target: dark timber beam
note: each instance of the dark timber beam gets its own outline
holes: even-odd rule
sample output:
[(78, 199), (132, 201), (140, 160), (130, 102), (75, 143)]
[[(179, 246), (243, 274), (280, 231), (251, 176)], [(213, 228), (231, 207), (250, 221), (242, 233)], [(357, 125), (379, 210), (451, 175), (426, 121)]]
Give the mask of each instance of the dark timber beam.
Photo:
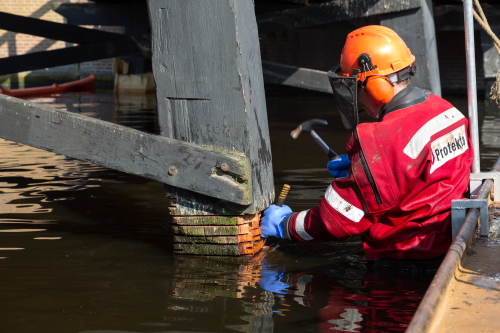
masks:
[[(461, 3), (456, 5), (436, 5), (433, 7), (435, 27), (437, 31), (460, 31), (464, 32), (464, 19), (463, 6)], [(500, 6), (496, 5), (486, 4), (481, 2), (482, 7), (488, 20), (491, 29), (500, 28)], [(474, 30), (484, 30), (475, 19), (474, 22)]]
[(267, 61), (263, 61), (262, 63), (264, 79), (267, 82), (280, 84), (290, 86), (332, 94), (332, 90), (328, 80), (327, 73), (322, 71), (286, 65)]
[(404, 40), (416, 58), (417, 74), (412, 79), (413, 84), (418, 87), (439, 96), (441, 95), (441, 89), (435, 30), (434, 25), (432, 2), (431, 0), (418, 0), (419, 8), (411, 10), (386, 14), (381, 16), (380, 24), (390, 28), (397, 32), (400, 37)]
[[(205, 148), (194, 144), (146, 133), (115, 124), (33, 103), (0, 94), (0, 137), (9, 140), (51, 151), (71, 157), (158, 181), (180, 188), (186, 189), (242, 205), (252, 204), (252, 176), (250, 169), (252, 163), (248, 157), (216, 149)], [(225, 162), (231, 172), (226, 174), (218, 168)], [(242, 182), (243, 176), (248, 179)]]
[(337, 0), (331, 2), (291, 9), (273, 13), (268, 13), (257, 16), (257, 22), (260, 34), (283, 30), (312, 26), (338, 21), (370, 16), (418, 8), (422, 5), (420, 0), (366, 0), (362, 1), (356, 0)]
[[(220, 0), (216, 1), (196, 0), (148, 0), (152, 32), (153, 73), (155, 77), (157, 93), (159, 125), (163, 136), (226, 151), (240, 152), (249, 158), (251, 163), (253, 204), (249, 207), (238, 207), (232, 214), (256, 213), (265, 209), (274, 200), (274, 187), (269, 134), (263, 82), (261, 59), (253, 0)], [(212, 200), (192, 191), (184, 191), (168, 186), (166, 192), (175, 197), (179, 213), (185, 215), (228, 215), (229, 209), (222, 200)]]
[(124, 35), (99, 30), (84, 28), (75, 25), (65, 24), (53, 22), (1, 12), (0, 13), (0, 29), (20, 33), (42, 37), (60, 41), (64, 41), (69, 43), (82, 44), (98, 41), (110, 40), (122, 37)]
[[(64, 17), (68, 24), (77, 25), (119, 26), (125, 26), (124, 34), (130, 36), (150, 35), (149, 31), (150, 27), (147, 6), (147, 2), (140, 4), (108, 3), (59, 3), (53, 4), (53, 10)], [(151, 60), (142, 56), (128, 55), (121, 58), (129, 63), (128, 74), (141, 74), (151, 70)]]
[(137, 54), (147, 55), (149, 51), (149, 40), (119, 35), (123, 37), (108, 40), (85, 44), (77, 46), (54, 50), (31, 53), (23, 55), (0, 58), (0, 75), (2, 75), (47, 68), (108, 58)]
[(76, 25), (94, 25), (117, 26), (135, 26), (143, 24), (149, 26), (149, 20), (147, 7), (146, 3), (142, 4), (127, 4), (121, 3), (117, 4), (111, 3), (57, 3), (53, 5), (53, 10), (65, 18), (68, 23)]

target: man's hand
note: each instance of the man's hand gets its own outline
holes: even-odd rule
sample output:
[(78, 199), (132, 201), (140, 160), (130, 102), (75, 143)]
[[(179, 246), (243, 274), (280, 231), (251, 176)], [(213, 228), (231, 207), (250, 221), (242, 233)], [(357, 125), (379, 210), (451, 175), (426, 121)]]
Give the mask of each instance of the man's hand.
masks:
[(329, 161), (327, 165), (327, 169), (330, 174), (335, 178), (346, 178), (348, 175), (351, 162), (347, 154), (344, 154), (339, 156), (339, 158)]
[(284, 205), (281, 207), (273, 204), (267, 208), (264, 212), (264, 216), (261, 221), (261, 226), (262, 232), (261, 236), (265, 238), (272, 236), (280, 238), (284, 238), (283, 233), (283, 221), (292, 211), (288, 206)]

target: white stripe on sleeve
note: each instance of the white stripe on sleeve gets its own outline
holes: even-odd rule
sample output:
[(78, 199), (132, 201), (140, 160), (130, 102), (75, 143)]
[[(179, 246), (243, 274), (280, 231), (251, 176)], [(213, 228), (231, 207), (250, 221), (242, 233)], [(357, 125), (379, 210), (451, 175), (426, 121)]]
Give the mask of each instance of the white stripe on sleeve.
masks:
[(303, 211), (298, 214), (295, 223), (295, 230), (296, 232), (299, 236), (300, 237), (306, 241), (309, 241), (314, 239), (312, 236), (307, 233), (304, 227), (305, 218), (309, 210), (305, 210), (307, 211)]
[(403, 150), (406, 155), (415, 160), (430, 140), (432, 136), (453, 124), (459, 121), (464, 118), (463, 114), (455, 108), (451, 108), (435, 117), (430, 120), (424, 125), (416, 132)]
[(331, 207), (344, 216), (354, 222), (358, 222), (362, 219), (364, 215), (364, 211), (356, 207), (345, 200), (335, 191), (331, 185), (330, 185), (327, 190), (325, 194), (325, 198)]

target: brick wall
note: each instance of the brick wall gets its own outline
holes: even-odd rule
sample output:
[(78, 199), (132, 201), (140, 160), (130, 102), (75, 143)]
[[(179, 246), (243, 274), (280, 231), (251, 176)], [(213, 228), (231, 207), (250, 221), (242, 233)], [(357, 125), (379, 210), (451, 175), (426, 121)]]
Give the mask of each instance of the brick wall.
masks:
[[(112, 72), (112, 59), (101, 60), (34, 71), (4, 76), (0, 76), (0, 83), (3, 87), (12, 88), (22, 88), (25, 86), (38, 85), (42, 82), (60, 82), (78, 79), (94, 73), (98, 79), (105, 80), (110, 80), (115, 76)], [(40, 37), (11, 32), (0, 29), (0, 57), (5, 57), (49, 50), (53, 50), (73, 46), (73, 44), (53, 40)], [(86, 3), (90, 1), (86, 0), (0, 0), (0, 11), (59, 23), (65, 23), (64, 18), (52, 10), (52, 5), (57, 2), (60, 3)], [(124, 27), (114, 27), (106, 26), (100, 27), (86, 26), (84, 27), (119, 33), (124, 33)]]

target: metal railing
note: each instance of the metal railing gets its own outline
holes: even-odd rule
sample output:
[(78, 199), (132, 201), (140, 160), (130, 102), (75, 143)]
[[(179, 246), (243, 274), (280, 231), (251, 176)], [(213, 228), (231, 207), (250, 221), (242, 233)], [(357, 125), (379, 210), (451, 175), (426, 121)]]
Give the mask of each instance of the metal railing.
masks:
[(478, 126), (477, 97), (476, 80), (475, 44), (474, 41), (473, 0), (464, 0), (464, 18), (465, 30), (466, 50), (467, 72), (467, 84), (468, 104), (469, 122), (470, 134), (472, 141), (474, 154), (472, 166), (472, 173), (480, 173), (479, 135)]
[[(454, 277), (455, 272), (459, 267), (466, 249), (470, 246), (475, 234), (478, 221), (480, 217), (480, 209), (470, 209), (459, 231), (432, 281), (413, 318), (406, 332), (409, 333), (415, 333), (428, 332), (432, 330), (433, 326), (440, 317), (440, 311), (445, 311), (441, 306), (444, 300), (444, 296), (450, 287), (450, 283)], [(477, 199), (487, 199), (490, 195), (493, 188), (494, 181), (491, 179), (486, 179), (478, 191)], [(493, 167), (492, 171), (500, 171), (500, 157)]]

